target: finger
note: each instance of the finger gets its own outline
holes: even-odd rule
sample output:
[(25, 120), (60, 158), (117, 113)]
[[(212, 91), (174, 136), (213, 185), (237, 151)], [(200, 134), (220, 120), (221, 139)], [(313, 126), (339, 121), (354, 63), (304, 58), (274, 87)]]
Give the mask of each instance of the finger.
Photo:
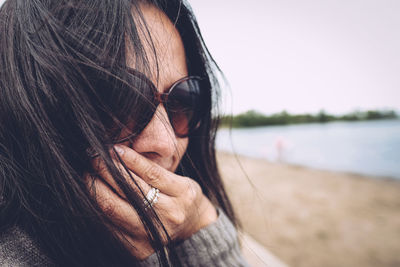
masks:
[(183, 191), (187, 189), (190, 183), (194, 182), (192, 179), (175, 174), (167, 170), (143, 156), (128, 147), (120, 145), (113, 146), (116, 151), (128, 168), (147, 183), (154, 187), (158, 188), (162, 193), (172, 196), (176, 196), (180, 195)]
[[(139, 195), (147, 194), (151, 188), (145, 181), (136, 175), (132, 172), (126, 170), (122, 164), (116, 160), (113, 160), (114, 164), (123, 176), (125, 180), (134, 191)], [(99, 157), (93, 160), (93, 164), (94, 168), (101, 177), (115, 190), (116, 190), (119, 195), (126, 199), (126, 197), (115, 179), (108, 170), (105, 162)]]
[[(122, 164), (114, 160), (113, 162), (126, 180), (129, 186), (134, 190), (137, 195), (143, 196), (143, 204), (148, 207), (149, 203), (145, 201), (149, 192), (153, 188), (142, 179), (132, 172), (123, 167)], [(97, 159), (95, 164), (94, 162), (95, 169), (104, 180), (104, 182), (116, 192), (122, 199), (127, 200), (127, 199), (121, 188), (118, 185), (114, 178), (107, 169), (105, 162), (101, 159)], [(164, 193), (159, 192), (157, 198), (158, 202), (157, 207), (161, 205), (167, 197)]]
[[(102, 181), (98, 179), (92, 180), (94, 179), (87, 174), (85, 179), (92, 195), (94, 196), (101, 209), (106, 213), (119, 228), (116, 229), (110, 225), (110, 229), (121, 241), (134, 256), (142, 260), (154, 253), (154, 250), (150, 244), (148, 235), (138, 215), (135, 211), (127, 202), (120, 198)], [(163, 239), (163, 243), (167, 244), (167, 239)]]
[(133, 233), (138, 236), (144, 236), (146, 233), (141, 221), (136, 211), (129, 203), (122, 199), (113, 192), (104, 182), (99, 179), (95, 179), (93, 182), (91, 191), (100, 207), (116, 224), (127, 230), (129, 229), (129, 232)]

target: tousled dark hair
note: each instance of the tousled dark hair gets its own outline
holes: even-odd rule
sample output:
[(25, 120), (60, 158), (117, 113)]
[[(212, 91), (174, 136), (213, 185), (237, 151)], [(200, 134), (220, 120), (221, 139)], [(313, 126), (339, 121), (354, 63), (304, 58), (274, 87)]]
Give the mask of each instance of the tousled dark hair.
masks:
[(139, 5), (144, 2), (156, 6), (165, 13), (174, 24), (183, 39), (189, 75), (197, 75), (205, 78), (209, 86), (202, 90), (207, 90), (206, 113), (199, 128), (189, 137), (189, 146), (176, 172), (196, 180), (213, 203), (222, 208), (231, 220), (236, 223), (232, 208), (226, 194), (217, 168), (214, 143), (218, 120), (214, 109), (218, 92), (218, 82), (215, 74), (219, 70), (204, 44), (195, 18), (188, 4), (179, 0), (58, 0), (7, 0), (0, 9), (0, 223), (0, 232), (18, 226), (31, 235), (51, 259), (61, 266), (132, 266), (136, 260), (111, 229), (122, 231), (100, 207), (90, 192), (84, 174), (93, 172), (89, 150), (94, 151), (103, 159), (112, 175), (125, 194), (128, 201), (139, 215), (162, 265), (178, 265), (172, 245), (164, 249), (162, 242), (164, 236), (169, 237), (155, 212), (145, 212), (142, 202), (144, 195), (139, 195), (129, 186), (111, 158), (110, 146), (122, 128), (129, 121), (142, 121), (143, 112), (149, 106), (134, 79), (127, 79), (126, 52), (128, 48), (133, 52), (136, 70), (151, 76), (147, 57), (156, 55), (146, 55), (140, 32), (148, 32)]

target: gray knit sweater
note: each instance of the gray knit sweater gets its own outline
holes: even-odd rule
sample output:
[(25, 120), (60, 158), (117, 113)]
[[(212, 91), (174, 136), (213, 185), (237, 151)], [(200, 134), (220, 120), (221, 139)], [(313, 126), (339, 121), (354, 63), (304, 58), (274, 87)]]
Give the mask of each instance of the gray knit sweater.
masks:
[[(176, 249), (179, 259), (183, 266), (225, 266), (248, 266), (241, 254), (237, 238), (237, 233), (231, 222), (223, 212), (219, 209), (219, 217), (217, 221), (210, 225), (200, 230), (189, 238), (177, 246)], [(37, 266), (58, 266), (49, 260), (39, 249), (32, 239), (18, 228), (15, 228), (5, 233), (0, 233), (0, 266), (14, 267)], [(148, 258), (141, 262), (140, 266), (159, 266), (157, 259), (157, 255), (153, 254)]]

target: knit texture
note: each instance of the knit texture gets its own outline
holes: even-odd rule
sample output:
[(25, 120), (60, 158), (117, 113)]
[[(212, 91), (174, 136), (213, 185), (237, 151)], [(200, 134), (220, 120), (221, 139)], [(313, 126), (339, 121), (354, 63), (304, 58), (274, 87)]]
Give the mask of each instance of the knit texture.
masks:
[(44, 267), (55, 266), (39, 249), (32, 239), (24, 232), (17, 228), (14, 228), (4, 233), (0, 233), (0, 266), (5, 267), (23, 267), (38, 266)]
[[(185, 267), (194, 266), (203, 266), (208, 267), (212, 266), (219, 267), (240, 267), (249, 266), (242, 256), (237, 237), (237, 233), (235, 228), (229, 219), (221, 209), (218, 209), (219, 216), (217, 221), (200, 230), (184, 241), (175, 248), (181, 265)], [(141, 262), (141, 267), (152, 266), (160, 266), (158, 262), (157, 255), (153, 254), (145, 260)]]
[[(198, 266), (235, 267), (248, 266), (241, 254), (237, 238), (237, 233), (234, 226), (222, 210), (218, 209), (219, 215), (217, 221), (200, 230), (193, 235), (175, 247), (177, 251), (178, 259), (182, 266)], [(39, 249), (32, 239), (25, 233), (16, 227), (4, 233), (0, 233), (0, 266), (5, 267), (56, 266), (58, 265), (53, 263)], [(157, 257), (156, 252), (145, 260), (140, 263), (141, 267), (156, 266), (160, 266)]]

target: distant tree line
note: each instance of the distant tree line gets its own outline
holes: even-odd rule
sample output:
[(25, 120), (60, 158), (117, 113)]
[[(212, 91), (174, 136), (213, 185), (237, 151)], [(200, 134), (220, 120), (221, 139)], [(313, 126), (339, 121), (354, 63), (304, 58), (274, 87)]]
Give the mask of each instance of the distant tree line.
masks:
[(334, 121), (363, 121), (368, 120), (391, 119), (399, 118), (396, 112), (392, 110), (379, 111), (379, 110), (360, 111), (356, 111), (343, 115), (337, 116), (329, 114), (322, 110), (316, 114), (290, 114), (285, 111), (268, 116), (254, 110), (251, 110), (235, 116), (223, 116), (221, 122), (222, 126), (243, 127), (249, 127), (292, 124), (307, 123), (322, 123)]

